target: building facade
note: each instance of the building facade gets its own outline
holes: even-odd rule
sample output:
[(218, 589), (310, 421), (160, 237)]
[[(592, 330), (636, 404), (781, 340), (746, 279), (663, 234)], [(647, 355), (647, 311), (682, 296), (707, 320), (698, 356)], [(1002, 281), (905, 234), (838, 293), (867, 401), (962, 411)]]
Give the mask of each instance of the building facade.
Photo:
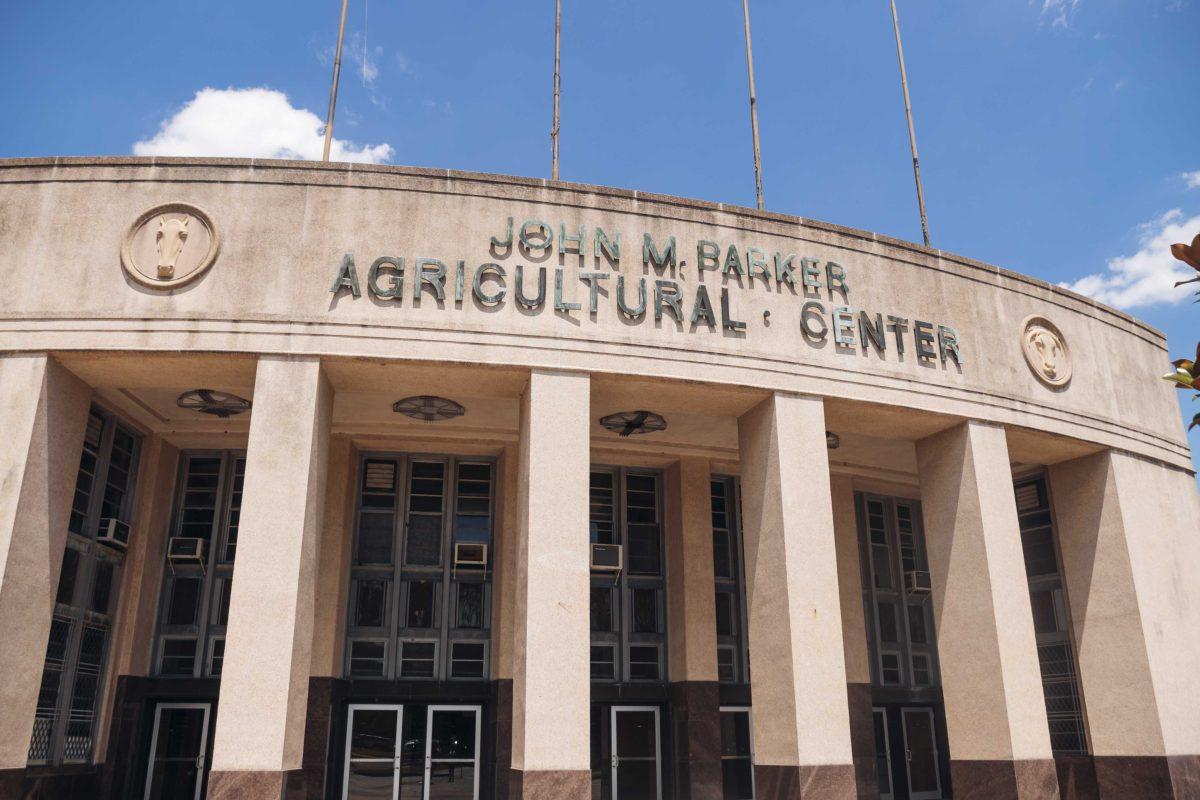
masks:
[(1191, 460), (1172, 389), (1157, 377), (1167, 360), (1163, 335), (1124, 314), (1031, 278), (924, 247), (810, 220), (638, 192), (439, 170), (265, 161), (119, 158), (0, 161), (0, 648), (0, 797), (684, 800), (1200, 797), (1200, 512)]

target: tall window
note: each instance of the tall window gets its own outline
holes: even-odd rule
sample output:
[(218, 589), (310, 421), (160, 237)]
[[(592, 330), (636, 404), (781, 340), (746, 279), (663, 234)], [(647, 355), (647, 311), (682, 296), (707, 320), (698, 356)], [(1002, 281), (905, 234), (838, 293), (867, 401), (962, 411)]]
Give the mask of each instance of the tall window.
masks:
[(590, 476), (589, 537), (593, 544), (621, 544), (624, 549), (624, 570), (618, 574), (598, 573), (592, 575), (590, 606), (591, 630), (591, 676), (593, 681), (665, 681), (666, 610), (665, 606), (660, 475), (652, 471), (617, 468), (593, 469)]
[(429, 456), (379, 455), (368, 455), (361, 459), (356, 528), (353, 545), (347, 632), (346, 675), (352, 678), (427, 679), (487, 679), (491, 615), (491, 584), (494, 463), (488, 460)]
[(719, 681), (727, 683), (748, 683), (748, 661), (746, 612), (743, 575), (744, 571), (743, 550), (741, 536), (741, 518), (735, 478), (721, 477), (711, 480), (711, 517), (712, 521), (718, 670)]
[(159, 609), (155, 669), (158, 675), (166, 677), (218, 677), (222, 670), (232, 581), (237, 545), (246, 462), (244, 453), (232, 451), (186, 452), (182, 457), (168, 551), (175, 543), (197, 554), (186, 559), (167, 559)]
[(103, 684), (124, 554), (108, 533), (128, 530), (139, 445), (137, 434), (103, 409), (93, 408), (89, 414), (68, 524), (68, 531), (28, 756), (30, 764), (87, 763), (92, 757), (95, 722)]
[(1014, 486), (1041, 672), (1052, 750), (1057, 755), (1087, 754), (1087, 746), (1076, 666), (1070, 634), (1069, 617), (1059, 565), (1049, 497), (1045, 477), (1039, 475), (1016, 481)]
[(939, 684), (931, 602), (927, 586), (928, 571), (919, 503), (904, 499), (858, 493), (857, 498), (865, 608), (873, 660), (873, 681), (878, 686), (918, 689), (933, 687)]

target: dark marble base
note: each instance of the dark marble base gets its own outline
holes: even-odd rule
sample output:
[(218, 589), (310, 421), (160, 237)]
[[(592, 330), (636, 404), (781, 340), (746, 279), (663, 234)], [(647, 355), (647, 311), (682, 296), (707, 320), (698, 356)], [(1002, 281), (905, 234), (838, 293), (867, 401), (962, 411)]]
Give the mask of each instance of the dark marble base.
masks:
[(876, 762), (872, 686), (864, 683), (847, 683), (847, 692), (849, 711), (852, 754), (859, 800), (875, 800), (879, 795), (878, 779)]
[(1099, 800), (1094, 763), (1092, 756), (1055, 756), (1055, 763), (1061, 800)]
[(790, 766), (755, 764), (754, 769), (756, 800), (856, 800), (858, 795), (853, 764), (839, 765)]
[(671, 719), (675, 744), (672, 770), (676, 800), (723, 800), (723, 782), (721, 762), (720, 696), (718, 682), (689, 681), (670, 684)]
[(0, 771), (0, 800), (22, 800), (23, 794), (24, 769), (6, 769)]
[(1176, 800), (1200, 800), (1200, 755), (1179, 755), (1167, 757), (1168, 764)]
[(1056, 800), (1060, 797), (1056, 766), (1053, 760), (952, 760), (950, 768), (955, 800)]
[(304, 795), (304, 774), (300, 769), (287, 771), (213, 771), (209, 774), (207, 796), (208, 800), (301, 800)]
[(512, 767), (512, 732), (513, 688), (511, 679), (496, 679), (495, 684), (494, 716), (495, 720), (494, 735), (495, 759), (493, 781), (495, 800), (510, 800), (508, 777)]
[(325, 796), (328, 755), (330, 751), (333, 727), (332, 714), (335, 679), (331, 677), (310, 677), (309, 684), (301, 769), (303, 773), (306, 800), (322, 800)]
[(56, 767), (35, 766), (22, 769), (0, 770), (0, 800), (73, 800), (77, 798), (94, 798), (100, 796), (100, 773), (103, 767), (91, 765)]
[(510, 800), (592, 800), (591, 772), (587, 770), (573, 771), (562, 770), (546, 771), (526, 771), (512, 769), (509, 774), (508, 793)]
[[(1101, 800), (1136, 797), (1140, 800), (1180, 800), (1184, 798), (1200, 798), (1200, 757), (1128, 756), (1096, 756), (1094, 760), (1097, 783)], [(1192, 777), (1187, 774), (1189, 757), (1192, 765)]]

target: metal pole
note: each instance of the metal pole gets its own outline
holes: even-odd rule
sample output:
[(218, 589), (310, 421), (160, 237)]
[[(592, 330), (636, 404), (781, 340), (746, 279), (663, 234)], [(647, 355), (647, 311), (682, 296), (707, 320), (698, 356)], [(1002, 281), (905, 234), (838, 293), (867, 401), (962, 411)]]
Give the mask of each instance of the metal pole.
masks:
[(559, 180), (559, 145), (560, 109), (560, 94), (561, 90), (560, 69), (561, 0), (556, 0), (555, 35), (553, 88), (554, 93), (553, 102), (552, 151), (552, 180)]
[(891, 7), (900, 71), (907, 122), (913, 161), (913, 167), (924, 243), (927, 247), (931, 245), (922, 183), (920, 174), (919, 159), (904, 58), (895, 0), (891, 0)]
[(750, 112), (752, 128), (757, 207), (760, 211), (764, 208), (763, 199), (760, 152), (754, 73), (752, 54), (750, 21), (748, 6), (748, 0), (742, 0), (743, 4), (745, 29), (746, 52), (748, 71)]
[(332, 82), (329, 106), (325, 131), (323, 154), (322, 159), (325, 163), (329, 161), (334, 121), (336, 99), (339, 82), (343, 40), (348, 0), (342, 0), (341, 11)]

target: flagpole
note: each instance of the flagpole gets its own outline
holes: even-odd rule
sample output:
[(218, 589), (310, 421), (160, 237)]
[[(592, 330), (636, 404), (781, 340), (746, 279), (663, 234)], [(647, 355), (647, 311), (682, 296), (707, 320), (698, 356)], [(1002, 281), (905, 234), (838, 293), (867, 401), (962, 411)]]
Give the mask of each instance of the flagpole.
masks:
[(907, 123), (913, 162), (913, 167), (924, 243), (927, 247), (931, 245), (923, 189), (920, 172), (918, 150), (912, 112), (901, 37), (895, 0), (891, 0), (891, 8), (900, 72)]
[(336, 99), (339, 82), (343, 40), (348, 0), (342, 0), (340, 20), (334, 64), (333, 75), (324, 141), (322, 161), (327, 162), (329, 161), (334, 121)]
[(748, 0), (742, 0), (743, 4), (747, 63), (748, 71), (750, 112), (752, 128), (757, 207), (760, 211), (764, 208), (763, 199), (759, 135), (753, 62), (752, 54), (750, 20), (748, 6)]
[(560, 68), (561, 0), (556, 0), (555, 33), (553, 91), (553, 121), (551, 134), (552, 138), (552, 180), (559, 180), (559, 144), (560, 110), (560, 93), (561, 89)]

